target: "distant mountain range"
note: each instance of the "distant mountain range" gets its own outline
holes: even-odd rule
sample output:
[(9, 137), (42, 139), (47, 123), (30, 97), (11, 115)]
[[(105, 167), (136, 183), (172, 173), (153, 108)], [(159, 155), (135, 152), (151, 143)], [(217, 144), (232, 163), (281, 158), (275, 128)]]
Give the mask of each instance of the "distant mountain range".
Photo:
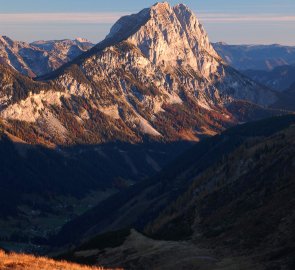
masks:
[[(82, 38), (78, 38), (74, 40), (64, 39), (66, 40), (56, 40), (46, 41), (42, 40), (29, 43), (19, 41), (15, 41), (5, 36), (0, 36), (0, 55), (1, 63), (6, 63), (25, 75), (34, 76), (40, 76), (50, 72), (56, 69), (62, 65), (72, 60), (86, 51), (96, 45), (91, 42)], [(295, 46), (271, 45), (229, 45), (222, 42), (212, 44), (217, 53), (230, 65), (236, 69), (242, 71), (252, 70), (257, 71), (271, 71), (277, 67), (287, 66), (295, 64)]]
[(73, 59), (93, 46), (89, 41), (79, 38), (75, 40), (37, 41), (29, 44), (24, 42), (14, 41), (5, 36), (0, 36), (0, 64), (5, 64), (15, 69), (25, 75), (32, 77), (43, 75), (54, 70)]
[(237, 69), (250, 78), (270, 88), (280, 92), (286, 90), (295, 80), (295, 46), (269, 45), (230, 45), (223, 43), (216, 43), (212, 45), (216, 50), (227, 63)]
[[(212, 44), (217, 53), (230, 65), (243, 73), (255, 81), (259, 82), (266, 86), (279, 91), (286, 90), (294, 80), (295, 47), (279, 45), (230, 45), (220, 42)], [(0, 39), (0, 63), (5, 63), (12, 67), (23, 74), (32, 77), (44, 75), (58, 68), (79, 56), (84, 52), (96, 45), (87, 40), (82, 38), (78, 38), (74, 40), (68, 40), (36, 41), (29, 44), (24, 42), (14, 41), (4, 35)]]
[(220, 41), (219, 43), (214, 43), (213, 46), (215, 49), (226, 62), (235, 68), (242, 71), (247, 70), (251, 70), (270, 71), (279, 66), (283, 66), (295, 64), (295, 46), (285, 46), (276, 44), (272, 45), (229, 45)]
[(288, 89), (295, 81), (295, 64), (291, 65), (279, 66), (270, 71), (248, 70), (244, 71), (244, 75), (245, 74), (254, 80), (261, 83), (266, 86), (277, 91), (282, 92)]

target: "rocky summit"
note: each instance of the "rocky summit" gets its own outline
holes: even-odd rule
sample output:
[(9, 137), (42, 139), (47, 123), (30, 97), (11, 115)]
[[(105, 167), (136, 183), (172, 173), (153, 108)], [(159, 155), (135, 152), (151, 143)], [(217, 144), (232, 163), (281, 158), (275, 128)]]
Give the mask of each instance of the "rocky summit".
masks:
[[(0, 113), (13, 136), (21, 136), (23, 141), (59, 144), (96, 143), (115, 141), (139, 142), (149, 138), (153, 140), (168, 141), (183, 140), (198, 141), (201, 137), (215, 134), (227, 127), (244, 120), (244, 118), (254, 119), (274, 113), (265, 108), (277, 100), (276, 93), (252, 81), (224, 63), (212, 46), (204, 29), (192, 11), (183, 4), (172, 7), (167, 3), (159, 3), (136, 14), (121, 18), (112, 28), (106, 39), (84, 54), (50, 74), (39, 78), (39, 84), (33, 82), (26, 87), (26, 91), (16, 95), (17, 99), (13, 98), (9, 87), (16, 84), (11, 71), (3, 71), (5, 78), (2, 83), (1, 99), (6, 101)], [(49, 45), (38, 42), (34, 46), (45, 47)], [(239, 111), (234, 105), (239, 101)], [(34, 130), (34, 136), (27, 135)], [(19, 78), (23, 81), (28, 79)], [(29, 140), (33, 137), (35, 141)]]

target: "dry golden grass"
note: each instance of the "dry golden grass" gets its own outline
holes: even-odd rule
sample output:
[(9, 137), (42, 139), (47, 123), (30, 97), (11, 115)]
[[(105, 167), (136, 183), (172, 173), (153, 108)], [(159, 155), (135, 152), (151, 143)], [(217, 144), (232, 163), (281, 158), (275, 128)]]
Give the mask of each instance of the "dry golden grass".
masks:
[(0, 250), (0, 269), (3, 270), (112, 270), (101, 267), (96, 267), (84, 266), (63, 261), (55, 261), (55, 260), (43, 257), (37, 257), (30, 255), (12, 253), (8, 254)]

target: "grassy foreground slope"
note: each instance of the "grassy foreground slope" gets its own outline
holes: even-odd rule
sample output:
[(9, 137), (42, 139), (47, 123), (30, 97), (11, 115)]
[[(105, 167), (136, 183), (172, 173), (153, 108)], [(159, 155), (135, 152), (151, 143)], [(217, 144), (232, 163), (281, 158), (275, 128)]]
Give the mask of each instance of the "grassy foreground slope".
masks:
[(59, 262), (54, 260), (43, 257), (36, 257), (29, 255), (12, 253), (8, 254), (0, 250), (0, 270), (38, 270), (42, 269), (43, 270), (107, 270), (106, 268), (100, 267), (95, 267), (83, 266), (76, 264), (71, 263), (64, 261)]

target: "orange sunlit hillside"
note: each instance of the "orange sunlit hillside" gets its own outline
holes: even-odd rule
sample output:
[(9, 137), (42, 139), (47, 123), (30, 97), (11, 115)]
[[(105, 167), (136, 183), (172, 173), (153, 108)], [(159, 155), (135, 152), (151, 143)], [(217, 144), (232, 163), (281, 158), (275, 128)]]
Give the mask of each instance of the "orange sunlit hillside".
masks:
[[(83, 266), (63, 261), (59, 262), (54, 260), (42, 257), (36, 257), (29, 255), (12, 253), (8, 254), (0, 250), (0, 269), (3, 270), (60, 270), (116, 270), (114, 269), (109, 269), (101, 267), (95, 267)], [(115, 269), (118, 270), (120, 269)]]

